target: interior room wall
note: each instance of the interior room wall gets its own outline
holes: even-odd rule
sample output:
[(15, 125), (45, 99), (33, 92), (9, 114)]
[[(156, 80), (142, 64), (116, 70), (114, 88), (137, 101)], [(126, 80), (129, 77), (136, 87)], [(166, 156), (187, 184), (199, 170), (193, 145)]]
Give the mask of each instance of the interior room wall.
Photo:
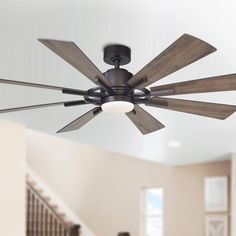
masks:
[(25, 149), (25, 130), (23, 126), (11, 123), (6, 121), (0, 120), (0, 235), (11, 236), (25, 236), (25, 158), (26, 154)]
[[(208, 214), (205, 213), (204, 196), (204, 178), (212, 176), (227, 176), (231, 179), (231, 161), (221, 161), (217, 162), (213, 162), (194, 165), (190, 165), (172, 168), (174, 169), (172, 171), (173, 177), (168, 184), (168, 188), (167, 197), (168, 204), (166, 204), (167, 209), (166, 210), (167, 214), (166, 219), (166, 225), (168, 233), (167, 234), (168, 236), (183, 235), (205, 236), (205, 218)], [(229, 187), (228, 194), (231, 192)], [(216, 215), (221, 213), (215, 213)], [(231, 211), (229, 209), (228, 213)], [(179, 232), (176, 234), (174, 233)], [(229, 224), (230, 227), (230, 221)]]
[(204, 221), (205, 217), (204, 208), (204, 192), (203, 181), (205, 176), (230, 175), (231, 169), (231, 161), (226, 161), (196, 165), (177, 167), (172, 167), (142, 160), (90, 146), (73, 142), (60, 138), (32, 131), (27, 131), (27, 159), (29, 164), (41, 177), (80, 217), (98, 236), (114, 236), (121, 231), (129, 231), (133, 236), (140, 235), (140, 204), (141, 189), (144, 187), (164, 187), (164, 228), (165, 236), (174, 236), (178, 235), (185, 236), (204, 236)]
[(231, 196), (232, 204), (232, 222), (231, 220), (232, 224), (232, 236), (236, 236), (236, 154), (233, 154), (232, 157), (232, 192), (231, 190), (232, 194), (232, 198)]

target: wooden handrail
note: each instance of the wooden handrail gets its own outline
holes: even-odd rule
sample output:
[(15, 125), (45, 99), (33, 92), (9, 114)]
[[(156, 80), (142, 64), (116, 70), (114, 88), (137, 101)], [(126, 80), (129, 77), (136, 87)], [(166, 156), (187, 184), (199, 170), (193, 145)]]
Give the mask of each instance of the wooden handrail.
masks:
[(73, 235), (71, 236), (75, 235), (79, 235), (80, 227), (81, 226), (76, 224), (71, 227), (70, 235)]
[(78, 226), (79, 225), (74, 225), (74, 224), (70, 222), (66, 222), (62, 216), (52, 207), (51, 206), (45, 198), (41, 195), (30, 181), (26, 180), (27, 185), (30, 189), (30, 190), (34, 192), (35, 196), (36, 194), (37, 196), (46, 206), (60, 222), (63, 226), (63, 227), (68, 229), (71, 228), (71, 229), (76, 226), (77, 228)]

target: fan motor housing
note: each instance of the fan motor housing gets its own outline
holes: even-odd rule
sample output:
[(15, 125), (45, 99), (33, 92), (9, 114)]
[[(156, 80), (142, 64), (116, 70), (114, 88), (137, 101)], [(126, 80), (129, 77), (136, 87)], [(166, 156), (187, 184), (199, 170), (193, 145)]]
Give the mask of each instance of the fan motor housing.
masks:
[(126, 84), (128, 80), (132, 77), (132, 73), (124, 69), (118, 68), (112, 68), (114, 69), (110, 69), (104, 73), (105, 78), (112, 84), (112, 89), (114, 93), (112, 95), (105, 91), (102, 93), (102, 103), (117, 101), (121, 101), (134, 102), (132, 97), (133, 93), (131, 90), (132, 88)]
[(115, 87), (116, 86), (127, 86), (125, 87), (129, 86), (126, 84), (129, 79), (134, 75), (128, 71), (124, 69), (118, 68), (112, 68), (114, 69), (110, 69), (104, 73), (105, 78)]

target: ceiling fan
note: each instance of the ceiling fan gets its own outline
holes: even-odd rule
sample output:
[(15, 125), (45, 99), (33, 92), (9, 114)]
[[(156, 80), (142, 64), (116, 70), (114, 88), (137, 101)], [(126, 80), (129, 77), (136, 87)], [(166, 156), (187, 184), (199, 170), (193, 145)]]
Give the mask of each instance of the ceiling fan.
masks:
[(138, 105), (143, 104), (149, 106), (178, 111), (203, 116), (219, 119), (225, 119), (236, 111), (236, 106), (230, 105), (166, 98), (165, 96), (211, 92), (236, 90), (236, 74), (225, 75), (208, 78), (151, 87), (150, 90), (145, 87), (194, 62), (216, 51), (216, 48), (201, 40), (188, 34), (184, 34), (159, 55), (150, 62), (142, 69), (134, 75), (128, 71), (119, 67), (128, 63), (131, 61), (131, 51), (129, 47), (122, 45), (109, 45), (104, 48), (104, 61), (108, 64), (114, 66), (103, 74), (73, 42), (48, 39), (38, 39), (42, 43), (67, 62), (77, 69), (89, 79), (94, 82), (96, 86), (86, 91), (77, 89), (25, 82), (0, 79), (0, 83), (10, 84), (56, 90), (66, 94), (83, 96), (83, 100), (78, 100), (35, 105), (5, 109), (0, 110), (0, 113), (4, 113), (52, 106), (63, 105), (66, 107), (93, 104), (94, 108), (73, 121), (58, 131), (58, 133), (76, 130), (80, 128), (103, 111), (114, 113), (125, 113), (128, 117), (141, 132), (143, 134), (147, 134), (158, 130), (164, 128), (163, 124)]

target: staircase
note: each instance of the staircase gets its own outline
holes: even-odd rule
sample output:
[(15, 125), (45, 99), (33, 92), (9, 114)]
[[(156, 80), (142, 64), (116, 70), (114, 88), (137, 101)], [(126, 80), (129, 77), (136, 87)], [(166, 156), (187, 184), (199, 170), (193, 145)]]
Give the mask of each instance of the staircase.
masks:
[[(30, 167), (27, 167), (26, 186), (26, 207), (27, 205), (26, 214), (26, 236), (95, 236), (95, 234), (80, 220), (76, 217), (66, 208), (62, 208), (63, 202), (57, 200), (57, 196), (50, 191), (45, 185), (39, 177), (33, 171)], [(130, 236), (130, 232), (120, 232), (116, 235), (121, 236)], [(75, 222), (79, 222), (79, 224), (75, 224), (73, 221), (69, 220), (65, 214), (61, 212), (61, 211), (66, 212)], [(51, 199), (54, 199), (57, 203), (52, 203)], [(50, 195), (50, 197), (45, 196), (45, 192)], [(82, 225), (83, 231), (80, 230), (80, 225)], [(60, 211), (58, 205), (60, 207)]]
[(26, 236), (80, 236), (80, 226), (70, 221), (66, 218), (65, 214), (59, 212), (57, 206), (52, 204), (49, 198), (44, 196), (42, 190), (37, 188), (36, 183), (32, 181), (27, 176), (26, 185), (26, 195), (27, 199), (26, 200), (27, 204), (26, 219), (27, 219), (26, 224)]

